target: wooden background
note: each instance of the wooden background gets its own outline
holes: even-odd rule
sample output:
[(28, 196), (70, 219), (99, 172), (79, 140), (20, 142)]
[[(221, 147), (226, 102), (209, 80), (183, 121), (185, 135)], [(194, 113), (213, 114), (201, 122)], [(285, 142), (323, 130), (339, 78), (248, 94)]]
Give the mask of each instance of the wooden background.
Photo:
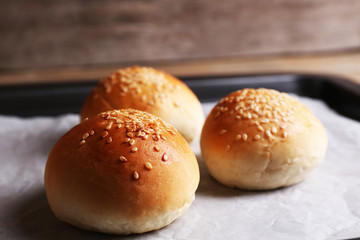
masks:
[(138, 63), (167, 62), (195, 60), (233, 58), (255, 56), (291, 55), (330, 52), (358, 52), (360, 45), (360, 0), (233, 0), (112, 0), (38, 0), (34, 1), (24, 0), (0, 0), (0, 73), (7, 75), (9, 69), (36, 69), (47, 67), (111, 66)]

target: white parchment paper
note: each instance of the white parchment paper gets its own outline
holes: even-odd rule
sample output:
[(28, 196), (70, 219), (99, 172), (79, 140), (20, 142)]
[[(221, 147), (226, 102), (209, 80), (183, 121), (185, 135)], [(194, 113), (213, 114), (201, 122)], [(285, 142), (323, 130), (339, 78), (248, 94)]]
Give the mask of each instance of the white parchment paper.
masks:
[[(67, 115), (56, 117), (21, 118), (0, 116), (0, 239), (169, 239), (331, 239), (339, 239), (360, 237), (360, 123), (339, 115), (320, 101), (306, 98), (300, 98), (319, 118), (327, 129), (329, 144), (325, 160), (310, 176), (305, 182), (291, 187), (270, 191), (255, 192), (232, 189), (223, 186), (211, 178), (201, 158), (198, 143), (192, 146), (198, 158), (201, 172), (201, 181), (196, 194), (196, 199), (190, 208), (183, 216), (167, 227), (160, 230), (144, 234), (121, 237), (83, 231), (60, 221), (53, 215), (48, 205), (43, 185), (43, 173), (48, 154), (57, 140), (74, 125), (78, 123), (78, 115)], [(203, 104), (206, 113), (214, 104)]]

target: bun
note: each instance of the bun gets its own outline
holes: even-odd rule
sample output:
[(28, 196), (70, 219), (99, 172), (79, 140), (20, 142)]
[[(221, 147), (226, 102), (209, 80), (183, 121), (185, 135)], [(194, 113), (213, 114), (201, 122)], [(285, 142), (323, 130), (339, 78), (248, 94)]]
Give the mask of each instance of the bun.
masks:
[(100, 82), (93, 90), (86, 100), (81, 111), (81, 120), (107, 110), (132, 108), (148, 112), (161, 118), (176, 128), (185, 138), (189, 142), (193, 141), (195, 138), (199, 137), (204, 120), (204, 116), (200, 102), (193, 92), (180, 80), (164, 72), (148, 67), (132, 66), (134, 67), (123, 68), (104, 78)]
[(64, 135), (56, 144), (49, 155), (45, 170), (45, 185), (46, 193), (50, 207), (57, 217), (62, 220), (83, 229), (113, 234), (120, 234), (141, 233), (161, 228), (169, 224), (184, 213), (194, 199), (194, 195), (199, 183), (199, 168), (194, 154), (185, 139), (172, 127), (160, 119), (150, 114), (135, 110), (130, 109), (104, 112), (80, 123)]
[(273, 189), (298, 183), (304, 180), (309, 173), (320, 163), (325, 154), (327, 146), (327, 137), (325, 129), (319, 120), (302, 103), (286, 94), (274, 90), (260, 89), (244, 89), (232, 93), (225, 97), (213, 108), (204, 125), (201, 137), (201, 148), (202, 156), (212, 176), (220, 182), (230, 187), (254, 190), (260, 190)]

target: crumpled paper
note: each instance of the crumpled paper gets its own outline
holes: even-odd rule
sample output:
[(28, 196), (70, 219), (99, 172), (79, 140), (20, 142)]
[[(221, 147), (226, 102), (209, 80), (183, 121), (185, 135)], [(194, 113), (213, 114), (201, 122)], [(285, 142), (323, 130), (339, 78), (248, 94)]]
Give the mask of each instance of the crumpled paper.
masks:
[[(122, 237), (84, 231), (62, 222), (55, 217), (48, 206), (43, 184), (43, 173), (48, 154), (57, 140), (80, 120), (75, 114), (56, 117), (44, 117), (24, 118), (0, 116), (0, 239), (168, 239), (320, 239), (339, 239), (360, 237), (360, 123), (339, 115), (321, 101), (300, 97), (298, 98), (313, 111), (323, 123), (327, 130), (329, 141), (327, 154), (321, 165), (315, 169), (306, 181), (294, 186), (271, 191), (253, 192), (227, 188), (211, 178), (201, 157), (198, 142), (192, 146), (199, 160), (201, 179), (196, 195), (196, 199), (186, 213), (170, 225), (160, 230), (140, 235), (133, 235)], [(210, 111), (215, 103), (203, 104), (206, 114)]]

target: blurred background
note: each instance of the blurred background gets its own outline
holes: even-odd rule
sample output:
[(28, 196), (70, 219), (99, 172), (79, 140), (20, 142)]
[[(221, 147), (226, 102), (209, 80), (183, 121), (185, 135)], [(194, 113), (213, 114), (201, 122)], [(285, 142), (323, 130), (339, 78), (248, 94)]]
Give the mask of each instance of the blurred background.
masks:
[(360, 82), (360, 0), (299, 0), (295, 1), (277, 0), (226, 0), (222, 1), (210, 0), (182, 0), (178, 1), (162, 0), (51, 0), (0, 0), (0, 84), (44, 82), (75, 81), (100, 78), (120, 67), (136, 64), (153, 66), (180, 76), (199, 76), (291, 72), (309, 72), (342, 75)]

